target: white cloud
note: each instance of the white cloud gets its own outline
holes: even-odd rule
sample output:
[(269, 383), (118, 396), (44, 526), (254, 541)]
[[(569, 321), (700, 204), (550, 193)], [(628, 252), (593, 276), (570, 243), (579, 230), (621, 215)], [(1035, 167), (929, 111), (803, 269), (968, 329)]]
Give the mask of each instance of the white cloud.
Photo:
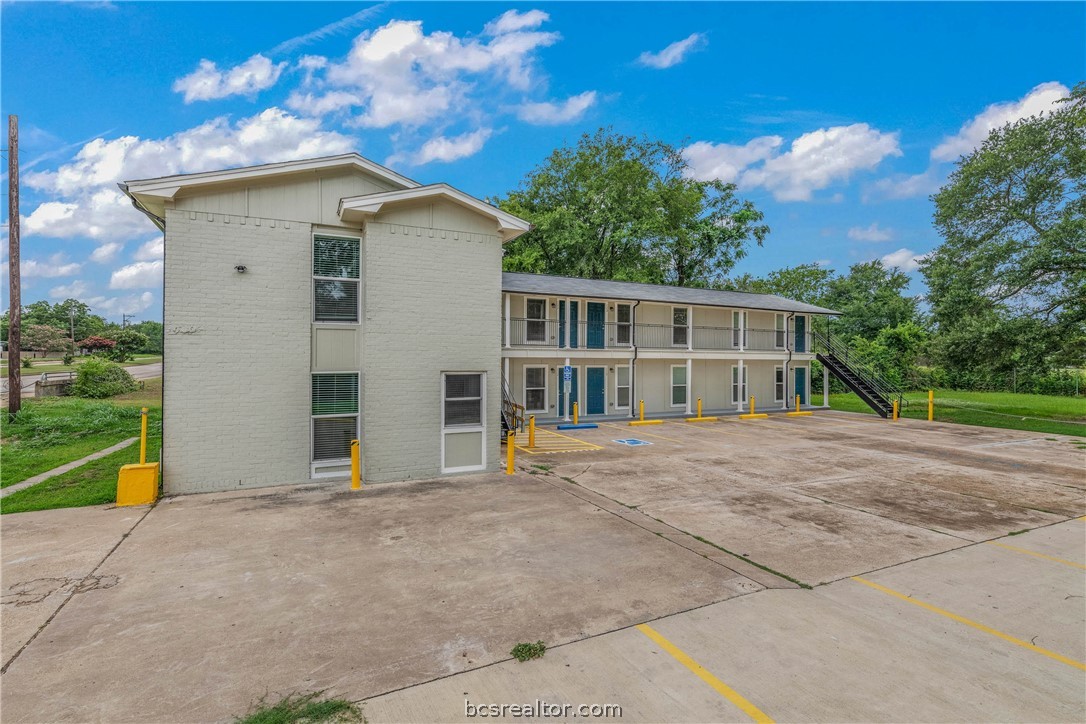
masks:
[(873, 222), (869, 227), (853, 227), (848, 230), (847, 234), (848, 238), (856, 241), (877, 242), (883, 242), (891, 240), (894, 237), (891, 229), (880, 228), (877, 222)]
[(470, 156), (480, 151), (493, 132), (488, 127), (452, 137), (438, 136), (427, 141), (410, 160), (415, 165), (421, 165), (434, 161), (449, 162)]
[(589, 91), (573, 96), (560, 103), (550, 102), (527, 102), (517, 107), (516, 114), (520, 120), (535, 125), (555, 125), (572, 122), (580, 119), (588, 109), (595, 104), (597, 95), (595, 91)]
[(153, 261), (138, 261), (132, 264), (121, 267), (112, 273), (109, 285), (109, 289), (125, 289), (156, 288), (162, 286), (162, 281), (164, 262), (160, 260)]
[(497, 18), (487, 23), (484, 28), (484, 32), (489, 35), (499, 35), (538, 27), (550, 19), (549, 13), (535, 9), (522, 13), (514, 9), (507, 11)]
[(109, 140), (99, 138), (85, 144), (71, 161), (55, 170), (26, 174), (25, 185), (61, 199), (40, 204), (25, 220), (25, 234), (63, 238), (84, 237), (95, 239), (126, 240), (146, 235), (149, 223), (115, 186), (120, 181), (343, 153), (353, 150), (354, 140), (342, 134), (323, 130), (319, 120), (299, 117), (274, 107), (231, 124), (227, 117), (220, 117), (161, 139), (143, 139), (131, 135)]
[(162, 237), (157, 237), (146, 242), (139, 247), (134, 255), (134, 259), (138, 261), (149, 261), (160, 260), (164, 258), (164, 241)]
[(744, 187), (761, 187), (770, 190), (778, 201), (809, 201), (814, 191), (826, 188), (833, 183), (847, 181), (855, 171), (873, 169), (887, 156), (901, 156), (897, 133), (884, 133), (863, 123), (846, 126), (837, 126), (806, 133), (794, 140), (788, 150), (782, 153), (783, 139), (778, 136), (757, 137), (743, 146), (697, 142), (682, 150), (690, 166), (687, 172), (693, 178), (733, 181)]
[(145, 310), (150, 307), (154, 299), (153, 294), (149, 291), (136, 295), (131, 295), (120, 297), (110, 297), (98, 296), (84, 300), (94, 312), (114, 317), (124, 314), (134, 314)]
[(289, 108), (308, 114), (349, 112), (351, 125), (369, 128), (385, 128), (398, 125), (415, 128), (428, 123), (443, 121), (449, 113), (492, 100), (493, 93), (509, 89), (523, 92), (531, 88), (536, 79), (537, 51), (560, 40), (558, 33), (532, 30), (549, 19), (546, 13), (534, 10), (521, 13), (511, 10), (487, 24), (484, 37), (459, 37), (447, 31), (425, 32), (421, 20), (394, 20), (375, 30), (367, 30), (357, 36), (347, 57), (337, 63), (311, 56), (306, 61), (307, 83), (313, 87), (306, 92), (296, 92), (286, 101)]
[(881, 257), (882, 265), (888, 268), (897, 268), (904, 272), (911, 272), (915, 271), (919, 268), (919, 264), (928, 254), (918, 254), (910, 249), (902, 248)]
[(1028, 94), (1018, 101), (991, 104), (961, 128), (957, 134), (946, 138), (931, 151), (931, 158), (935, 161), (953, 161), (963, 155), (967, 155), (980, 146), (992, 130), (1021, 119), (1053, 110), (1057, 101), (1068, 96), (1070, 92), (1067, 87), (1057, 82), (1047, 82), (1034, 87)]
[(216, 63), (203, 58), (195, 71), (175, 81), (172, 87), (175, 92), (183, 93), (185, 103), (191, 103), (195, 101), (219, 99), (235, 95), (253, 95), (276, 84), (287, 63), (283, 62), (274, 65), (269, 58), (257, 53), (244, 62), (224, 71), (219, 69)]
[(52, 287), (49, 291), (50, 298), (57, 299), (68, 299), (72, 298), (77, 299), (81, 298), (88, 290), (88, 285), (81, 280), (74, 280), (71, 284)]
[(119, 242), (108, 242), (97, 247), (90, 255), (90, 260), (99, 263), (103, 263), (111, 261), (115, 258), (118, 252), (123, 248), (123, 244)]
[(735, 182), (741, 172), (749, 166), (772, 157), (783, 143), (783, 139), (778, 136), (762, 136), (754, 139), (744, 145), (737, 145), (722, 143), (716, 144), (704, 141), (698, 141), (683, 149), (683, 154), (689, 164), (688, 175), (701, 180), (715, 179), (730, 183)]
[(929, 195), (938, 191), (942, 182), (940, 176), (936, 173), (934, 168), (930, 168), (926, 171), (915, 175), (900, 174), (879, 180), (869, 186), (862, 195), (865, 203), (877, 198), (890, 199), (903, 199)]
[(657, 53), (646, 51), (640, 54), (638, 61), (641, 65), (658, 69), (665, 69), (681, 63), (689, 52), (696, 51), (707, 45), (707, 39), (703, 33), (694, 33), (689, 36), (673, 43)]
[(25, 259), (20, 261), (20, 273), (23, 278), (51, 278), (71, 276), (79, 272), (82, 265), (74, 262), (68, 262), (66, 256), (60, 252), (51, 256), (45, 261), (40, 261), (32, 259)]

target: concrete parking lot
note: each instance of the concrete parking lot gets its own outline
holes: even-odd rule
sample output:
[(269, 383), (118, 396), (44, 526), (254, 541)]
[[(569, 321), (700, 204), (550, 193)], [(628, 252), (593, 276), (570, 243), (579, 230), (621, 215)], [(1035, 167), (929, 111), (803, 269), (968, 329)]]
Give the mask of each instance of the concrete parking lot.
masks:
[[(5, 721), (227, 721), (261, 698), (314, 689), (363, 701), (369, 722), (467, 719), (465, 705), (533, 702), (619, 705), (623, 721), (886, 720), (1086, 720), (1086, 605), (1086, 452), (1072, 438), (820, 412), (815, 417), (633, 427), (617, 424), (567, 433), (584, 444), (519, 453), (517, 476), (496, 474), (377, 486), (355, 495), (336, 484), (165, 499), (152, 509), (82, 509), (3, 516), (2, 704)], [(544, 659), (522, 664), (508, 660), (513, 644), (542, 639), (550, 647)], [(613, 441), (630, 438), (653, 443), (631, 447)]]

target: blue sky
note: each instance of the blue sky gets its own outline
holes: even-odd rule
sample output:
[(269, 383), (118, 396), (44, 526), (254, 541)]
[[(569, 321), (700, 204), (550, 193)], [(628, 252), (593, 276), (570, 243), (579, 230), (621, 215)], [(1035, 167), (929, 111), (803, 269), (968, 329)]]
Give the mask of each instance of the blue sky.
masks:
[[(356, 150), (424, 183), (444, 181), (482, 198), (507, 193), (555, 147), (606, 124), (623, 133), (654, 136), (684, 148), (693, 175), (733, 181), (764, 212), (773, 232), (735, 271), (761, 274), (785, 266), (816, 261), (840, 270), (875, 257), (914, 273), (917, 258), (937, 245), (928, 197), (946, 177), (956, 158), (979, 143), (991, 127), (1044, 110), (1086, 75), (1086, 5), (1080, 3), (844, 4), (638, 3), (53, 3), (3, 2), (1, 113), (21, 116), (23, 302), (78, 296), (110, 319), (132, 312), (140, 319), (161, 319), (161, 241), (154, 228), (116, 193), (116, 181)], [(3, 247), (6, 266), (6, 193)]]

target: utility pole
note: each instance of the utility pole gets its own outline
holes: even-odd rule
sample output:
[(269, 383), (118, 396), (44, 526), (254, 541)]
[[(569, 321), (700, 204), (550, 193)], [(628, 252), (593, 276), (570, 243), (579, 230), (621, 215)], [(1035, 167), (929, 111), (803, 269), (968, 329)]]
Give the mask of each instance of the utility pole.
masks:
[(18, 117), (9, 114), (8, 145), (9, 210), (9, 300), (8, 365), (8, 416), (14, 416), (21, 408), (21, 301), (20, 278), (19, 166), (18, 153)]
[(126, 314), (122, 313), (122, 329), (126, 329), (129, 320), (134, 318), (136, 316), (133, 314)]

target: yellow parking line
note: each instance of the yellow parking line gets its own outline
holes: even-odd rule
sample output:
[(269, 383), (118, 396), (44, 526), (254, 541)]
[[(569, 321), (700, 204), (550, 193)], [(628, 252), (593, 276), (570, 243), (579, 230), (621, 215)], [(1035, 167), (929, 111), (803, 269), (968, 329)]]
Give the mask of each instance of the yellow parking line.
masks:
[(678, 443), (682, 443), (683, 441), (671, 438), (654, 433), (650, 433), (642, 429), (638, 429), (634, 431), (630, 431), (628, 427), (615, 425), (608, 423), (598, 423), (602, 426), (605, 426), (629, 432), (638, 436), (646, 436), (658, 438), (672, 442)]
[(984, 625), (937, 607), (860, 577), (852, 577), (852, 579), (874, 589), (976, 629), (1076, 668), (1086, 671), (1086, 664), (1009, 635)]
[(986, 541), (990, 544), (1013, 551), (1040, 558), (1056, 562), (1081, 569), (1086, 570), (1086, 565), (1081, 564), (1060, 558), (1040, 553), (1026, 549), (1008, 545), (994, 541)]
[(773, 720), (734, 690), (721, 681), (664, 637), (646, 624), (636, 626), (639, 630), (706, 683), (748, 715), (753, 721), (763, 723), (772, 724)]

